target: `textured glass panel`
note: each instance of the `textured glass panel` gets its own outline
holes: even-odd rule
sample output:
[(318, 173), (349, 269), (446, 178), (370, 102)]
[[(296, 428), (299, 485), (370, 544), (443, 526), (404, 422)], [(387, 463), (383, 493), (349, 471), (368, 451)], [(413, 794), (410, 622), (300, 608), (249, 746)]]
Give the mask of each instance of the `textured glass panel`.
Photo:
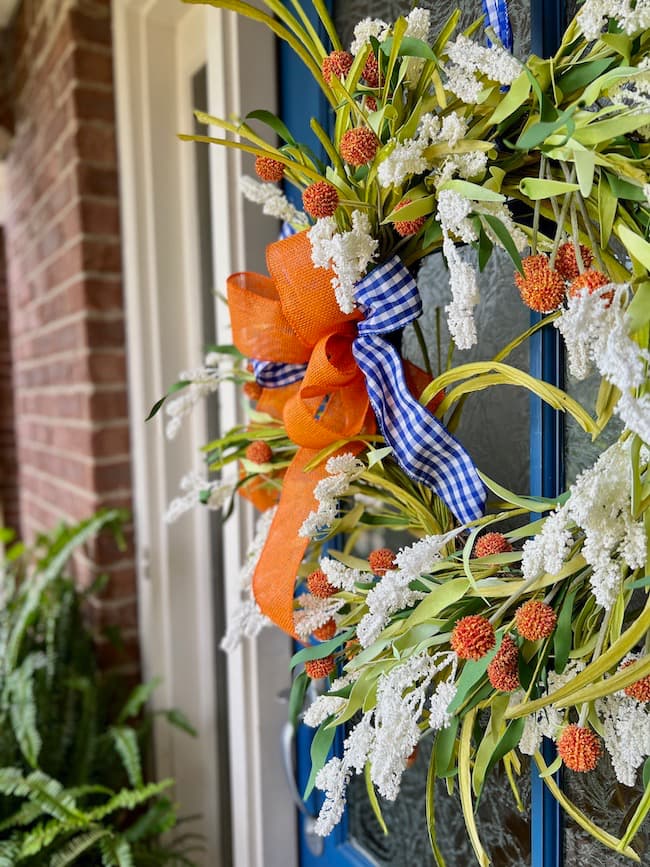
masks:
[[(419, 751), (415, 765), (404, 773), (400, 796), (396, 802), (381, 801), (382, 813), (390, 834), (384, 835), (374, 815), (367, 797), (363, 777), (354, 777), (348, 792), (349, 824), (353, 840), (377, 867), (394, 867), (407, 864), (419, 867), (434, 867), (435, 861), (432, 855), (426, 830), (425, 795), (430, 741), (425, 741)], [(529, 825), (530, 779), (528, 763), (522, 769), (519, 788), (525, 808), (523, 813), (517, 812), (507, 777), (500, 769), (493, 774), (479, 806), (477, 824), (481, 838), (494, 864), (500, 867), (522, 867), (530, 861)], [(466, 867), (476, 862), (466, 831), (457, 790), (450, 796), (443, 780), (436, 783), (435, 800), (435, 817), (439, 845), (448, 867)]]
[[(619, 837), (624, 832), (627, 822), (633, 814), (643, 793), (643, 786), (639, 780), (634, 788), (629, 788), (618, 783), (608, 759), (603, 757), (595, 771), (585, 774), (579, 774), (566, 771), (564, 777), (564, 788), (571, 800), (590, 818), (605, 830)], [(564, 840), (565, 864), (569, 867), (622, 867), (632, 864), (630, 860), (609, 850), (596, 841), (570, 820), (566, 820)], [(642, 865), (650, 865), (650, 817), (646, 819), (632, 846), (640, 856)]]
[[(460, 8), (462, 15), (460, 23), (461, 30), (466, 28), (483, 15), (481, 0), (464, 0), (464, 2), (440, 2), (440, 0), (419, 0), (415, 5), (403, 0), (344, 0), (339, 0), (335, 5), (335, 21), (344, 46), (348, 47), (352, 39), (353, 30), (356, 23), (365, 17), (380, 18), (390, 22), (407, 13), (413, 5), (430, 9), (433, 32), (437, 32), (442, 26), (455, 8)], [(530, 52), (530, 0), (510, 0), (508, 6), (514, 40), (514, 54), (525, 59)], [(481, 39), (480, 31), (475, 38)]]

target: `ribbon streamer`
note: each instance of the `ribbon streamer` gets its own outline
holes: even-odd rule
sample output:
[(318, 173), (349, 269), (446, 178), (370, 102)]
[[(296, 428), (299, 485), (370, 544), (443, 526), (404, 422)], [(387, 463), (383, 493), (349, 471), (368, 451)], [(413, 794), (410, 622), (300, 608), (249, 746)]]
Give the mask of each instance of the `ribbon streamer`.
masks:
[(498, 36), (502, 44), (507, 50), (512, 51), (513, 47), (513, 38), (508, 9), (507, 0), (483, 0), (483, 8), (486, 15), (488, 24)]
[(407, 386), (401, 356), (385, 337), (414, 321), (421, 314), (422, 306), (416, 283), (399, 258), (394, 257), (375, 269), (356, 285), (356, 298), (366, 318), (358, 324), (358, 335), (353, 344), (353, 354), (365, 377), (370, 402), (385, 440), (393, 449), (395, 458), (409, 477), (435, 490), (461, 523), (472, 521), (484, 513), (486, 493), (471, 457), (435, 416), (413, 398)]

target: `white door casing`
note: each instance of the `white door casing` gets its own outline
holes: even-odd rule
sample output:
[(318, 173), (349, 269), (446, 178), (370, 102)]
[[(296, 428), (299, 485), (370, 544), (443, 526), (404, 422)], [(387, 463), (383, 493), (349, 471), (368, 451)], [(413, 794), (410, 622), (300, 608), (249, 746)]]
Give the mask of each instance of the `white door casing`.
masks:
[[(267, 30), (216, 8), (184, 5), (176, 0), (113, 0), (114, 49), (119, 152), (125, 305), (127, 316), (130, 407), (137, 541), (140, 632), (144, 677), (159, 675), (164, 679), (153, 700), (156, 708), (180, 707), (199, 731), (196, 740), (162, 722), (156, 729), (156, 770), (158, 777), (174, 776), (182, 814), (203, 817), (192, 827), (205, 837), (204, 865), (222, 867), (225, 836), (231, 833), (234, 867), (292, 867), (295, 863), (295, 812), (288, 799), (279, 752), (280, 731), (287, 710), (275, 697), (288, 683), (289, 641), (271, 630), (245, 645), (227, 659), (231, 828), (224, 828), (225, 805), (220, 800), (219, 773), (225, 773), (217, 723), (215, 654), (220, 637), (214, 630), (215, 582), (222, 578), (212, 574), (207, 515), (199, 508), (167, 527), (162, 518), (184, 472), (200, 465), (199, 449), (205, 440), (206, 418), (200, 407), (173, 442), (165, 442), (160, 419), (143, 424), (150, 405), (178, 378), (178, 372), (200, 364), (202, 345), (200, 314), (195, 145), (178, 141), (177, 131), (192, 131), (191, 75), (207, 63), (209, 113), (219, 116), (241, 115), (256, 107), (272, 107), (276, 102), (275, 45)], [(264, 247), (278, 232), (275, 223), (242, 203), (237, 187), (242, 161), (239, 154), (211, 146), (210, 157), (214, 286), (220, 292), (232, 271), (262, 269)], [(225, 607), (231, 613), (239, 601), (238, 572), (253, 522), (249, 508), (238, 507), (224, 530)], [(222, 428), (241, 422), (239, 399), (232, 388), (219, 392)], [(231, 342), (226, 314), (217, 317), (218, 342)]]

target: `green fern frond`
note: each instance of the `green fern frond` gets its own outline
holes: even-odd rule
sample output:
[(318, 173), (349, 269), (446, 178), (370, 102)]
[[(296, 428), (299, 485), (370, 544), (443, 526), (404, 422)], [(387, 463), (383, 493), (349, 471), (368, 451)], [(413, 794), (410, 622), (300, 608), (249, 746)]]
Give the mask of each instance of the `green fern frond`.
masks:
[(0, 867), (16, 867), (20, 857), (20, 844), (13, 839), (2, 841), (0, 841)]
[(22, 804), (18, 810), (0, 823), (0, 835), (5, 831), (20, 827), (24, 827), (31, 824), (43, 814), (42, 807), (38, 804), (27, 801)]
[(84, 815), (78, 809), (75, 801), (59, 782), (40, 771), (34, 771), (25, 778), (19, 768), (0, 768), (0, 793), (9, 796), (23, 797), (40, 806), (42, 811), (63, 822), (70, 821), (84, 821)]
[(117, 723), (121, 725), (126, 722), (129, 718), (137, 716), (144, 706), (149, 700), (152, 694), (160, 684), (162, 679), (159, 677), (155, 677), (150, 680), (135, 687), (128, 697), (118, 717)]
[(87, 815), (90, 820), (98, 822), (118, 810), (133, 810), (149, 800), (157, 796), (166, 789), (173, 785), (173, 780), (168, 779), (160, 782), (153, 783), (134, 789), (124, 789), (119, 792), (106, 803), (89, 811)]
[(37, 710), (34, 693), (34, 673), (47, 665), (47, 658), (44, 653), (35, 652), (28, 655), (17, 669), (12, 672), (7, 681), (7, 690), (10, 697), (10, 717), (15, 738), (26, 761), (32, 768), (36, 767), (42, 742), (37, 726)]
[(51, 858), (49, 867), (66, 867), (71, 864), (81, 855), (91, 849), (103, 838), (109, 835), (111, 832), (105, 829), (98, 828), (80, 834), (73, 838)]
[(110, 733), (112, 737), (115, 747), (121, 759), (131, 784), (136, 788), (142, 786), (142, 771), (139, 747), (136, 734), (134, 730), (125, 726), (115, 726), (110, 729)]
[(172, 801), (167, 798), (159, 798), (149, 807), (147, 811), (130, 826), (125, 833), (125, 837), (132, 843), (137, 843), (144, 839), (152, 839), (160, 836), (173, 828), (177, 822), (177, 817), (175, 807)]
[(100, 848), (102, 856), (102, 864), (106, 867), (134, 867), (133, 854), (129, 843), (122, 837), (111, 836), (110, 838), (105, 838), (100, 841)]

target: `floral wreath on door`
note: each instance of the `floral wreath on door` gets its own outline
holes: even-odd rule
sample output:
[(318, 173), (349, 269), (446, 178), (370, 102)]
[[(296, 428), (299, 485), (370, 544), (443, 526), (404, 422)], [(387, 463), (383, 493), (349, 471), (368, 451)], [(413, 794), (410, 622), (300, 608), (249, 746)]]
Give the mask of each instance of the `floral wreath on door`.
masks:
[[(291, 663), (304, 668), (294, 681), (289, 712), (297, 721), (310, 679), (327, 679), (327, 689), (304, 712), (304, 723), (315, 728), (310, 784), (326, 793), (316, 830), (326, 836), (341, 818), (351, 775), (364, 773), (371, 801), (382, 822), (376, 792), (391, 801), (398, 797), (402, 775), (422, 741), (430, 742), (432, 779), (442, 777), (459, 790), (465, 821), (478, 864), (489, 864), (473, 818), (487, 778), (497, 763), (504, 766), (517, 804), (521, 754), (532, 755), (545, 783), (567, 813), (604, 845), (639, 861), (632, 842), (650, 809), (650, 550), (650, 162), (650, 1), (586, 0), (552, 58), (514, 59), (505, 3), (488, 3), (487, 48), (476, 38), (483, 21), (459, 33), (457, 11), (432, 35), (428, 10), (417, 8), (393, 23), (367, 18), (358, 24), (348, 51), (342, 44), (322, 0), (312, 0), (322, 25), (316, 30), (299, 1), (264, 0), (265, 11), (241, 0), (188, 0), (234, 11), (266, 25), (298, 55), (331, 106), (332, 130), (310, 121), (324, 157), (297, 141), (281, 120), (265, 109), (231, 121), (196, 112), (198, 120), (224, 134), (180, 136), (252, 153), (258, 179), (243, 178), (242, 192), (284, 223), (282, 239), (267, 248), (268, 275), (240, 272), (226, 281), (234, 346), (211, 347), (201, 368), (185, 372), (151, 413), (166, 405), (168, 435), (172, 437), (198, 400), (215, 395), (224, 381), (240, 384), (245, 422), (205, 446), (203, 470), (188, 474), (167, 515), (171, 521), (196, 503), (231, 512), (236, 494), (248, 498), (263, 514), (242, 571), (242, 605), (223, 643), (230, 649), (271, 622), (306, 644)], [(480, 391), (505, 384), (525, 389), (574, 420), (595, 442), (614, 421), (623, 431), (561, 496), (550, 500), (508, 490), (484, 475), (455, 435), (464, 404)], [(416, 284), (419, 260), (440, 250), (448, 270), (452, 301), (443, 309), (451, 339), (460, 351), (477, 343), (474, 309), (480, 302), (476, 269), (463, 254), (464, 247), (474, 247), (481, 270), (498, 247), (510, 257), (521, 302), (541, 317), (488, 360), (445, 364), (419, 327), (424, 305)], [(646, 790), (619, 839), (597, 826), (558, 788), (552, 773), (561, 765), (586, 774), (609, 757), (619, 781), (629, 787), (641, 773)], [(511, 353), (542, 328), (559, 329), (572, 376), (579, 380), (597, 371), (601, 381), (595, 406), (583, 406), (564, 390), (512, 365)], [(379, 548), (362, 557), (377, 531), (410, 532), (414, 542), (399, 549)], [(401, 357), (401, 336), (407, 326), (416, 334), (422, 357), (418, 366)], [(327, 759), (336, 728), (350, 722), (342, 755)], [(555, 740), (558, 759), (548, 767), (539, 748), (543, 736)], [(303, 210), (290, 205), (279, 183), (299, 188)], [(427, 811), (433, 851), (440, 864), (431, 799)], [(261, 135), (265, 125), (283, 144), (274, 147)]]

